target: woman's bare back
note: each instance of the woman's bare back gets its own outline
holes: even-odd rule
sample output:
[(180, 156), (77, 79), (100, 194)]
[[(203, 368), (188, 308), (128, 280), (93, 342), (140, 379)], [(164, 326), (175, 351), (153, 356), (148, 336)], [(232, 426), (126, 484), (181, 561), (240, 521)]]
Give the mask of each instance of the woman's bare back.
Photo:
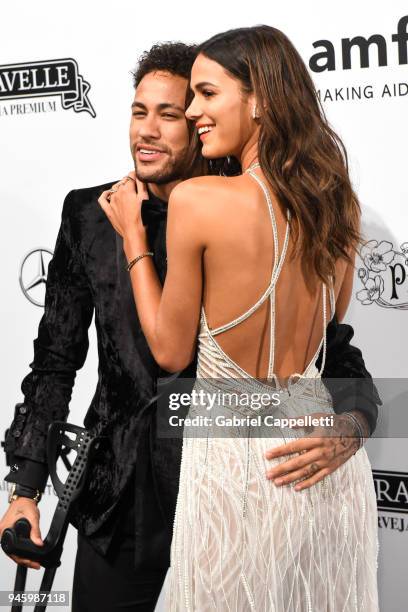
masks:
[[(203, 304), (209, 328), (214, 329), (236, 318), (255, 304), (270, 283), (275, 254), (271, 219), (264, 193), (253, 177), (245, 174), (236, 178), (208, 177), (200, 179), (205, 209), (205, 222), (200, 230), (205, 232), (207, 247), (204, 252), (204, 277)], [(291, 261), (290, 256), (294, 238), (289, 234), (287, 253), (275, 289), (275, 342), (273, 370), (282, 383), (293, 373), (302, 373), (319, 346), (323, 335), (322, 300), (322, 283), (312, 272), (308, 278), (304, 277), (299, 258)], [(270, 345), (270, 327), (271, 305), (269, 298), (246, 319), (234, 327), (218, 334), (215, 339), (227, 355), (249, 374), (260, 379), (267, 377)], [(348, 277), (354, 269), (344, 261), (338, 260), (336, 267), (335, 297), (348, 301), (349, 295), (339, 296), (345, 291), (350, 294), (350, 282), (344, 283), (346, 272), (349, 266)], [(282, 210), (270, 190), (276, 223), (280, 256), (283, 248), (286, 225), (286, 211)], [(267, 185), (261, 170), (257, 169), (256, 174)]]

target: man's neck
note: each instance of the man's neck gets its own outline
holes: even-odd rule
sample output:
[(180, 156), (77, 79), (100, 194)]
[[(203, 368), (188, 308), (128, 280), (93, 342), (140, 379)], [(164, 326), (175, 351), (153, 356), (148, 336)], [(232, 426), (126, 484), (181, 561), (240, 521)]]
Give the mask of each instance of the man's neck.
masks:
[(179, 178), (178, 180), (163, 184), (149, 183), (148, 184), (149, 191), (158, 198), (166, 202), (168, 201), (170, 196), (171, 192), (177, 184), (181, 182)]

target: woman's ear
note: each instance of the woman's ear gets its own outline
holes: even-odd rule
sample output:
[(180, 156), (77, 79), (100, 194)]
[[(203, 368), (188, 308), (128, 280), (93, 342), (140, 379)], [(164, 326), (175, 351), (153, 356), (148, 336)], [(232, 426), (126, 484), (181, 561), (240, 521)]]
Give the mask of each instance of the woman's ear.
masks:
[(260, 118), (259, 110), (259, 106), (257, 102), (256, 98), (254, 94), (250, 94), (249, 98), (248, 99), (249, 109), (250, 107), (251, 118), (255, 120)]

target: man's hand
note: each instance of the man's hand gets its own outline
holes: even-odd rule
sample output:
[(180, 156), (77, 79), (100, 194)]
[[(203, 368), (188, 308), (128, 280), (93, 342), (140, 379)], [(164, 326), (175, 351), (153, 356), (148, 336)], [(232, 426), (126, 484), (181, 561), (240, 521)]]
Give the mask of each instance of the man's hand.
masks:
[[(295, 453), (300, 453), (300, 455), (281, 463), (272, 469), (267, 471), (266, 477), (273, 480), (274, 484), (278, 486), (288, 484), (300, 479), (301, 481), (293, 487), (297, 491), (310, 487), (334, 471), (348, 460), (359, 448), (359, 439), (355, 424), (350, 418), (343, 415), (333, 415), (334, 423), (333, 427), (308, 427), (304, 428), (308, 435), (303, 438), (295, 440), (265, 452), (266, 459), (271, 459)], [(312, 413), (312, 417), (326, 417), (328, 413)]]
[[(43, 545), (39, 524), (40, 513), (36, 503), (33, 499), (22, 497), (20, 497), (11, 502), (9, 507), (0, 522), (0, 539), (6, 527), (7, 528), (13, 527), (18, 519), (25, 518), (30, 522), (31, 526), (30, 538), (36, 545)], [(9, 555), (16, 563), (35, 569), (40, 569), (41, 565), (37, 562), (24, 558), (19, 557), (15, 555)]]

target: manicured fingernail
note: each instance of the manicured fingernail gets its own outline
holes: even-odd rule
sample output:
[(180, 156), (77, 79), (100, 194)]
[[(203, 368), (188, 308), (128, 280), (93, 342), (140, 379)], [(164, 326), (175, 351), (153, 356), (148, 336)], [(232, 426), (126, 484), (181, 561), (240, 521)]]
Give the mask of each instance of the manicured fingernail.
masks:
[(282, 478), (278, 478), (274, 480), (274, 484), (278, 486), (282, 484), (283, 483), (283, 479)]

